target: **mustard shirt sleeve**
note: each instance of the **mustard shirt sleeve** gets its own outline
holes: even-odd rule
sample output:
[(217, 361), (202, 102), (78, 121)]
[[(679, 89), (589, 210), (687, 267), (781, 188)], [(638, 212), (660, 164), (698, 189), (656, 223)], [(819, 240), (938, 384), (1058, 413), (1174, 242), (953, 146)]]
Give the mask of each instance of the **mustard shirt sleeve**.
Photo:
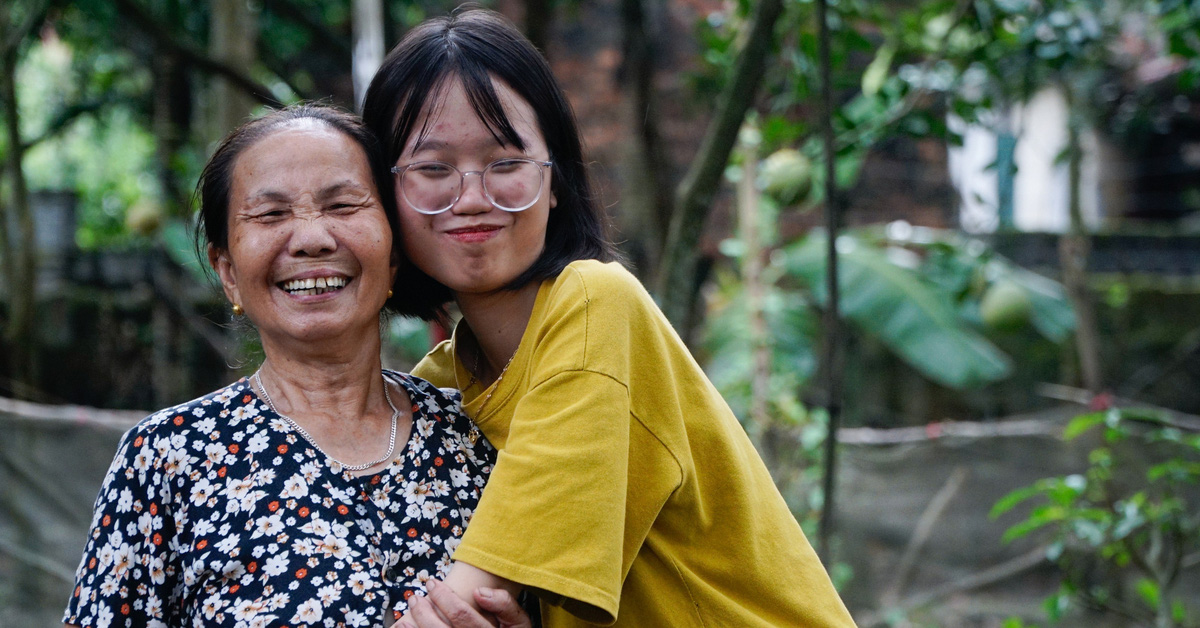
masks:
[(549, 603), (560, 603), (566, 610), (590, 622), (609, 624), (615, 621), (621, 589), (630, 423), (630, 407), (627, 386), (607, 375), (587, 370), (566, 370), (539, 382), (518, 400), (506, 446), (500, 453), (478, 507), (453, 558), (538, 590)]

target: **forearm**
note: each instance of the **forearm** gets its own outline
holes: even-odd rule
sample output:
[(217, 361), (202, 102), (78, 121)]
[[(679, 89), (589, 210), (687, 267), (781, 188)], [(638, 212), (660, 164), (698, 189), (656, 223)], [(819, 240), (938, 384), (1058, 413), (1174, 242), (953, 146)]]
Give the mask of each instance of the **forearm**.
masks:
[[(433, 605), (424, 604), (427, 600), (414, 598), (400, 625), (435, 626), (468, 626), (497, 625), (497, 616), (492, 613), (500, 613), (502, 619), (506, 617), (499, 625), (526, 626), (528, 619), (514, 601), (523, 587), (518, 583), (502, 578), (463, 562), (455, 562), (444, 581), (431, 581), (428, 586), (430, 599), (434, 601)], [(481, 588), (502, 590), (508, 594), (495, 596), (490, 604), (493, 608), (483, 608), (476, 594)], [(463, 604), (447, 601), (447, 595), (452, 599), (462, 600)]]
[(458, 596), (477, 610), (481, 610), (474, 598), (474, 591), (479, 588), (503, 589), (510, 593), (513, 597), (517, 597), (523, 587), (518, 583), (492, 574), (467, 563), (456, 561), (452, 566), (450, 572), (444, 580), (444, 584), (451, 588)]

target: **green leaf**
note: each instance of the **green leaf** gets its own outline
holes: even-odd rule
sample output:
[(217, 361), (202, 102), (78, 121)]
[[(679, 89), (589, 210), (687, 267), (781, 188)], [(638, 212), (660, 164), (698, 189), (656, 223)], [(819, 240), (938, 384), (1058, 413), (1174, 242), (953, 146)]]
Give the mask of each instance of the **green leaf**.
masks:
[(989, 514), (989, 518), (994, 519), (1006, 513), (1019, 504), (1033, 497), (1042, 493), (1042, 488), (1036, 484), (1030, 486), (1019, 488), (1009, 493), (996, 502)]
[(863, 72), (862, 79), (862, 94), (869, 96), (873, 96), (877, 94), (886, 79), (896, 52), (896, 47), (889, 42), (880, 47), (875, 57)]
[(1153, 581), (1147, 578), (1140, 579), (1136, 586), (1136, 591), (1145, 603), (1151, 608), (1157, 609), (1159, 605), (1161, 596), (1160, 587)]
[(1031, 304), (1031, 322), (1040, 334), (1052, 342), (1061, 343), (1067, 340), (1074, 329), (1076, 324), (1075, 313), (1062, 285), (1030, 271), (1014, 267), (1009, 277), (1025, 289)]
[(1064, 431), (1063, 436), (1065, 440), (1072, 440), (1094, 427), (1105, 422), (1105, 412), (1096, 412), (1076, 417), (1070, 421)]
[[(1010, 359), (989, 341), (969, 326), (958, 314), (949, 299), (922, 282), (915, 272), (893, 264), (883, 252), (847, 234), (839, 256), (839, 286), (842, 294), (841, 315), (866, 332), (878, 338), (901, 358), (927, 377), (947, 387), (966, 388), (1000, 380), (1008, 376), (1012, 369)], [(807, 284), (818, 304), (826, 303), (825, 274), (826, 239), (819, 234), (811, 236), (788, 248), (788, 270)]]

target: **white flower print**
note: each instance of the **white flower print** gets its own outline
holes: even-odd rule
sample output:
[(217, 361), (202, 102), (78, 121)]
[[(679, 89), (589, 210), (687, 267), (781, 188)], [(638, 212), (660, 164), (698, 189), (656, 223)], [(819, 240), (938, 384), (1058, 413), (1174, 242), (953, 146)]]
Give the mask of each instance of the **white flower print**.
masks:
[(351, 575), (348, 583), (353, 593), (357, 595), (361, 595), (367, 590), (373, 587), (373, 581), (371, 576), (365, 573), (360, 572)]
[(118, 579), (123, 578), (133, 565), (133, 555), (132, 548), (128, 545), (123, 544), (115, 549), (114, 553), (112, 569), (111, 570), (114, 577)]
[(249, 439), (246, 449), (249, 453), (254, 454), (263, 451), (268, 447), (270, 440), (270, 435), (265, 432), (259, 432)]
[(431, 500), (424, 503), (421, 507), (422, 515), (426, 518), (432, 520), (436, 520), (442, 510), (446, 508), (445, 504), (440, 502)]
[(191, 502), (195, 505), (199, 506), (205, 504), (215, 492), (217, 488), (206, 478), (200, 478), (192, 488), (190, 498)]
[(251, 537), (252, 539), (264, 536), (274, 536), (283, 531), (284, 526), (280, 515), (273, 515), (258, 518), (256, 522), (256, 527)]
[(317, 596), (323, 605), (327, 607), (331, 606), (336, 602), (341, 599), (342, 585), (338, 583), (334, 583), (323, 587), (318, 590)]
[(234, 608), (234, 618), (240, 621), (246, 621), (252, 619), (264, 609), (264, 604), (258, 600), (243, 600)]
[(128, 512), (132, 509), (133, 503), (133, 495), (129, 488), (125, 488), (121, 491), (119, 500), (116, 506), (117, 513), (123, 513)]
[(339, 559), (346, 558), (349, 554), (349, 546), (345, 538), (331, 535), (324, 538), (320, 545), (321, 550), (327, 556), (332, 556)]
[(236, 536), (225, 536), (216, 545), (217, 550), (225, 554), (229, 554), (233, 552), (234, 548), (236, 548), (241, 541), (240, 537)]
[(319, 601), (311, 599), (301, 603), (296, 613), (291, 619), (292, 622), (310, 623), (318, 621), (324, 616)]
[(420, 505), (424, 503), (430, 492), (430, 486), (423, 482), (412, 481), (404, 483), (402, 494), (408, 502)]
[(459, 469), (450, 469), (449, 473), (452, 485), (457, 488), (460, 488), (468, 485), (469, 481), (469, 477), (467, 473)]
[(288, 498), (301, 498), (308, 495), (308, 484), (300, 474), (294, 474), (285, 481), (283, 490), (280, 494), (281, 497)]
[(272, 577), (277, 576), (283, 573), (287, 570), (288, 561), (290, 554), (286, 552), (279, 554), (275, 554), (269, 557), (263, 566), (263, 570), (265, 574)]
[(409, 393), (416, 425), (399, 461), (379, 474), (363, 478), (340, 472), (256, 398), (245, 379), (204, 398), (150, 415), (126, 435), (100, 492), (73, 596), (63, 618), (65, 623), (86, 626), (114, 625), (234, 627), (291, 624), (373, 627), (406, 608), (406, 594), (420, 593), (429, 578), (444, 576), (490, 467), (495, 452), (481, 439), (476, 458), (452, 447), (474, 429), (452, 398), (419, 379), (389, 373)]

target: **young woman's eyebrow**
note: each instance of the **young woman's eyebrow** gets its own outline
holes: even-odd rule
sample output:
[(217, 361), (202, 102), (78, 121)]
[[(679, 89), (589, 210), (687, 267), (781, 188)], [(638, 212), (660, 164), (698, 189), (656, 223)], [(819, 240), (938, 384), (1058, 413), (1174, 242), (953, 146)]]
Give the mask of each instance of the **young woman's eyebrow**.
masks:
[[(414, 155), (424, 151), (437, 151), (450, 149), (456, 147), (443, 140), (435, 138), (424, 138), (417, 141), (413, 146), (409, 153)], [(500, 148), (506, 148), (511, 146), (500, 143), (494, 139), (489, 138), (480, 140), (464, 147), (465, 149), (483, 152)], [(523, 140), (527, 145), (530, 141), (522, 136)]]

